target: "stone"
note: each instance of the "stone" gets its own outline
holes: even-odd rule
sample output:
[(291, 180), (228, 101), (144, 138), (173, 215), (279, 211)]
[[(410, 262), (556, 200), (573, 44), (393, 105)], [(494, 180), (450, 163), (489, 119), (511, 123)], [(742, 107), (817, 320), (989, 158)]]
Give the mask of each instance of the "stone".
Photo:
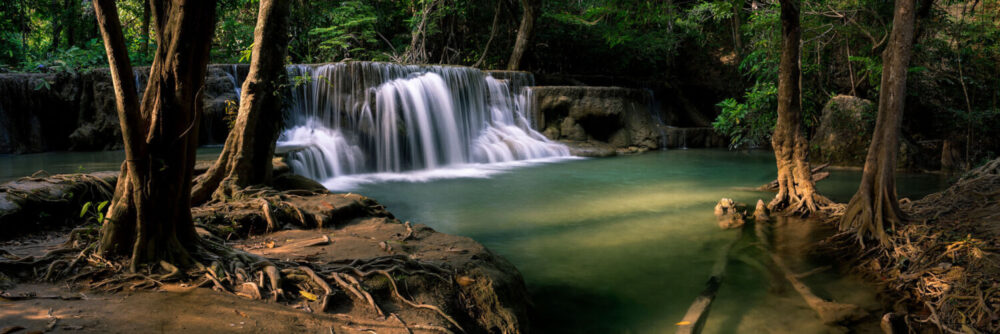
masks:
[(542, 133), (552, 140), (582, 141), (587, 140), (609, 144), (615, 149), (625, 149), (634, 146), (644, 149), (658, 149), (662, 140), (662, 133), (658, 127), (659, 122), (655, 119), (651, 110), (652, 98), (649, 91), (616, 87), (558, 86), (537, 86), (532, 88), (533, 107), (531, 118), (536, 120), (536, 127), (547, 129)]
[(811, 140), (812, 152), (811, 156), (819, 160), (826, 162), (856, 165), (864, 163), (874, 126), (874, 122), (877, 111), (875, 106), (871, 101), (852, 96), (842, 95), (836, 95), (823, 108), (819, 126), (814, 136)]
[[(32, 153), (50, 151), (72, 150), (76, 151), (121, 149), (122, 141), (113, 86), (108, 68), (99, 68), (75, 73), (6, 73), (0, 74), (0, 107), (0, 153)], [(236, 80), (230, 72), (246, 73), (249, 65), (209, 65), (203, 92), (204, 106), (200, 121), (199, 144), (222, 144), (228, 135), (228, 125), (225, 119), (227, 105), (238, 100), (236, 93)], [(140, 82), (144, 84), (148, 67), (137, 67), (136, 72)]]
[(722, 198), (714, 209), (714, 213), (717, 220), (718, 224), (721, 229), (733, 229), (742, 227), (745, 223), (745, 207), (741, 211), (740, 205), (731, 199), (727, 198)]
[(755, 222), (765, 222), (770, 221), (770, 217), (766, 206), (762, 199), (758, 199), (753, 215)]
[(588, 135), (582, 126), (576, 123), (573, 117), (567, 117), (563, 119), (561, 126), (561, 134), (560, 139), (564, 139), (576, 141), (583, 141), (588, 139)]

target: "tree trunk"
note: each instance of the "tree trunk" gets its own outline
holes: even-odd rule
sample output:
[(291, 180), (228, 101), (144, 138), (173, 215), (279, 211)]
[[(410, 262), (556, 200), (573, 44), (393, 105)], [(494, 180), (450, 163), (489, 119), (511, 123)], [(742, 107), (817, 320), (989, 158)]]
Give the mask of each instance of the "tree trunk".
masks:
[(204, 82), (215, 21), (215, 1), (191, 0), (153, 0), (151, 8), (156, 21), (158, 45), (141, 105), (138, 101), (132, 71), (114, 0), (94, 0), (95, 14), (104, 40), (116, 96), (118, 113), (123, 135), (126, 157), (115, 194), (101, 232), (99, 251), (107, 256), (130, 256), (130, 269), (134, 272), (139, 264), (166, 261), (184, 267), (192, 264), (191, 253), (196, 250), (198, 238), (195, 232), (190, 211), (191, 182), (197, 144), (198, 118), (202, 108), (200, 94)]
[(440, 0), (425, 2), (423, 7), (420, 12), (421, 16), (420, 20), (416, 27), (411, 32), (411, 42), (409, 47), (404, 54), (404, 62), (414, 64), (423, 64), (428, 62), (429, 58), (426, 49), (427, 45), (426, 41), (428, 21), (431, 13)]
[(907, 70), (912, 51), (915, 15), (914, 14), (915, 0), (896, 0), (894, 14), (893, 25), (888, 44), (883, 54), (883, 68), (876, 125), (867, 155), (861, 182), (858, 190), (848, 204), (840, 223), (841, 230), (852, 230), (857, 232), (860, 241), (867, 237), (874, 237), (884, 246), (891, 243), (885, 228), (895, 229), (895, 225), (907, 219), (899, 206), (895, 185), (895, 172), (898, 147), (898, 141), (906, 93)]
[(800, 67), (799, 61), (801, 30), (799, 20), (800, 4), (798, 0), (781, 0), (782, 43), (779, 70), (777, 121), (772, 138), (772, 144), (775, 155), (778, 174), (777, 180), (779, 188), (778, 193), (769, 205), (770, 209), (778, 211), (790, 208), (792, 212), (807, 214), (819, 210), (829, 202), (826, 198), (816, 193), (807, 157), (808, 143), (801, 130)]
[(539, 10), (541, 6), (541, 0), (520, 0), (524, 11), (516, 38), (514, 48), (509, 59), (507, 70), (519, 70), (522, 58), (528, 47), (533, 31), (533, 27)]
[(241, 104), (234, 129), (230, 132), (224, 148), (215, 164), (204, 174), (196, 179), (192, 197), (193, 203), (199, 204), (213, 197), (220, 200), (230, 197), (238, 190), (250, 185), (270, 182), (275, 144), (282, 119), (281, 112), (280, 87), (285, 78), (284, 58), (288, 43), (287, 32), (290, 0), (261, 0), (255, 32), (250, 70), (242, 89)]
[(149, 36), (151, 13), (150, 4), (148, 0), (144, 0), (143, 10), (142, 25), (142, 30), (141, 34), (142, 38), (141, 52), (143, 56), (148, 56)]
[(60, 5), (58, 0), (52, 0), (50, 3), (52, 14), (52, 31), (50, 48), (49, 52), (55, 52), (59, 47), (65, 15), (65, 9)]

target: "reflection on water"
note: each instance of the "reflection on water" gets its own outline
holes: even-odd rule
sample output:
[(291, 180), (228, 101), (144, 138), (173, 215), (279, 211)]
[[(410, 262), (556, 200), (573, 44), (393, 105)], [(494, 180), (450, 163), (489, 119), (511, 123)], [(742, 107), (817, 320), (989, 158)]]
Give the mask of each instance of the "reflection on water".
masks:
[[(695, 296), (702, 290), (718, 250), (736, 236), (734, 231), (718, 230), (711, 210), (721, 196), (748, 203), (774, 195), (748, 190), (775, 178), (774, 156), (767, 152), (740, 153), (709, 150), (674, 150), (626, 157), (560, 162), (529, 167), (484, 178), (363, 184), (353, 191), (375, 198), (401, 219), (427, 224), (439, 231), (472, 237), (512, 261), (523, 273), (535, 302), (532, 324), (537, 333), (671, 333)], [(731, 260), (727, 279), (711, 312), (705, 333), (750, 332), (816, 333), (834, 330), (822, 324), (794, 291), (786, 288), (772, 293), (770, 279), (759, 263), (764, 256), (747, 241), (737, 259)], [(852, 291), (859, 283), (821, 272), (807, 282), (817, 284), (817, 294), (871, 306), (871, 294), (830, 295), (838, 291)], [(861, 173), (854, 171), (832, 171), (831, 179), (820, 183), (820, 191), (843, 202), (855, 191)], [(901, 196), (922, 195), (939, 189), (941, 181), (934, 175), (901, 175), (898, 183)]]

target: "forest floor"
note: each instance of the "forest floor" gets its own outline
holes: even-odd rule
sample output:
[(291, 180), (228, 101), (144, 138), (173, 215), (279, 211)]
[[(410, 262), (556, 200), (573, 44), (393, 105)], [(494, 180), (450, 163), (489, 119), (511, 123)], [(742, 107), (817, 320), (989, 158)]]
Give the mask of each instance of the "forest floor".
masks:
[(882, 298), (893, 313), (889, 315), (895, 330), (917, 329), (928, 327), (940, 332), (955, 333), (1000, 332), (1000, 225), (996, 225), (1000, 217), (1000, 158), (967, 173), (951, 187), (915, 201), (903, 200), (902, 208), (909, 216), (909, 221), (891, 231), (891, 245), (884, 247), (869, 244), (865, 247), (857, 247), (858, 241), (853, 235), (841, 236), (840, 247), (853, 250), (842, 254), (846, 262), (883, 288), (886, 295)]
[[(86, 279), (73, 282), (63, 279), (52, 282), (0, 270), (0, 333), (84, 332), (101, 333), (164, 332), (204, 333), (230, 332), (395, 333), (444, 333), (461, 325), (466, 332), (475, 333), (499, 328), (514, 333), (524, 330), (528, 299), (523, 280), (515, 267), (470, 238), (439, 233), (426, 226), (401, 222), (372, 200), (359, 195), (320, 193), (281, 196), (282, 200), (256, 198), (197, 207), (192, 210), (202, 236), (224, 238), (229, 246), (266, 258), (309, 266), (321, 273), (332, 265), (387, 272), (386, 276), (357, 274), (358, 284), (372, 298), (367, 302), (339, 289), (325, 297), (316, 295), (312, 281), (293, 270), (285, 273), (286, 297), (276, 302), (258, 294), (201, 287), (192, 281), (158, 282), (150, 287), (123, 286), (109, 291)], [(66, 242), (69, 229), (45, 230), (0, 242), (6, 258), (38, 257)], [(330, 301), (324, 313), (320, 307), (327, 297)]]

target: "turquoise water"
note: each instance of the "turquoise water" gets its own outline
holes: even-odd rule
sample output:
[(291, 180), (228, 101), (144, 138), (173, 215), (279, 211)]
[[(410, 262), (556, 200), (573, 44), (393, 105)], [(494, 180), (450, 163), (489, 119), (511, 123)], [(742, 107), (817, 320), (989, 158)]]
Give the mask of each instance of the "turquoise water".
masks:
[[(757, 198), (770, 198), (774, 194), (749, 190), (775, 178), (774, 156), (768, 152), (742, 153), (712, 150), (674, 150), (623, 157), (556, 162), (521, 168), (485, 178), (446, 179), (423, 182), (385, 182), (360, 185), (352, 191), (377, 199), (399, 218), (429, 225), (439, 231), (471, 237), (510, 260), (522, 272), (535, 303), (532, 324), (536, 333), (671, 333), (693, 299), (701, 292), (720, 248), (734, 238), (736, 232), (719, 230), (711, 211), (722, 196), (753, 204)], [(773, 293), (769, 277), (750, 262), (733, 260), (704, 332), (779, 332), (802, 333), (834, 330), (822, 324), (794, 292)], [(834, 171), (829, 181), (820, 182), (819, 191), (845, 202), (856, 189), (861, 173), (854, 171)], [(898, 179), (900, 195), (914, 197), (938, 190), (942, 181), (937, 176), (902, 174)], [(827, 274), (814, 276), (817, 291), (857, 290), (858, 283)], [(874, 307), (869, 294), (825, 295)], [(744, 247), (741, 252), (760, 259), (759, 252)]]
[[(41, 171), (52, 174), (73, 173), (84, 173), (100, 171), (118, 170), (124, 159), (124, 151), (73, 152), (50, 152), (18, 155), (10, 154), (0, 154), (0, 182), (4, 182)], [(202, 147), (198, 149), (197, 160), (214, 160), (221, 151), (221, 147)]]

